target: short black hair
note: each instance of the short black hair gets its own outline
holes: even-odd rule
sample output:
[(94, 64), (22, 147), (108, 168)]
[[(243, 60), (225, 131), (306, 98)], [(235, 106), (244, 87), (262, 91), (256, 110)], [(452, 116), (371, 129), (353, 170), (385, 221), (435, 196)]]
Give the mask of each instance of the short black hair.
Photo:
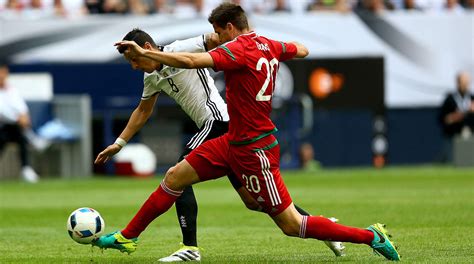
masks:
[[(129, 32), (124, 36), (123, 40), (133, 41), (137, 43), (139, 46), (143, 48), (146, 42), (148, 42), (153, 46), (151, 47), (157, 48), (157, 46), (153, 39), (149, 34), (142, 30), (138, 28), (135, 28)], [(119, 54), (123, 54), (126, 49), (126, 47), (122, 46), (118, 48)]]
[(209, 23), (215, 24), (223, 29), (229, 22), (233, 25), (240, 30), (248, 29), (249, 27), (247, 18), (245, 12), (241, 6), (231, 3), (226, 2), (221, 4), (213, 10), (208, 18)]

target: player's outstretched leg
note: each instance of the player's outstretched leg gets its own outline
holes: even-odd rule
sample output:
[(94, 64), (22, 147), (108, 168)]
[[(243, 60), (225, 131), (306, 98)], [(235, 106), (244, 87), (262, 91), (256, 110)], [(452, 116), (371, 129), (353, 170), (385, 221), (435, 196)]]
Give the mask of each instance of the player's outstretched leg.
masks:
[(375, 250), (390, 260), (399, 260), (400, 258), (398, 253), (393, 245), (389, 240), (385, 230), (382, 225), (378, 224), (372, 225), (368, 229), (364, 229), (346, 226), (335, 223), (326, 218), (318, 216), (301, 216), (291, 203), (291, 205), (278, 215), (273, 217), (273, 219), (286, 235), (293, 236), (298, 236), (302, 238), (314, 238), (319, 240), (338, 241), (355, 243), (360, 244), (366, 244), (370, 246)]
[[(129, 223), (126, 228), (119, 233), (121, 237), (132, 241), (137, 239), (139, 235), (143, 232), (150, 223), (159, 216), (169, 210), (176, 200), (182, 193), (184, 189), (194, 183), (199, 182), (199, 178), (193, 168), (184, 160), (168, 170), (164, 179), (156, 191), (152, 193)], [(110, 243), (115, 242), (111, 239), (106, 238), (114, 234), (107, 234), (109, 235), (102, 236), (92, 244), (104, 248), (110, 248), (119, 249)]]
[(370, 245), (374, 250), (390, 260), (400, 260), (400, 257), (396, 249), (390, 241), (382, 225), (378, 224), (372, 225), (368, 229), (364, 229), (346, 226), (335, 223), (323, 217), (313, 216), (303, 216), (303, 217), (300, 229), (300, 237), (307, 238), (305, 237), (315, 238), (320, 240), (341, 241)]
[[(238, 181), (234, 180), (236, 176), (228, 176), (230, 181), (234, 187), (237, 191), (242, 200), (248, 209), (256, 211), (262, 211), (263, 208)], [(345, 248), (342, 242), (336, 241), (323, 241), (333, 252), (337, 256), (345, 256)], [(294, 206), (300, 215), (310, 216), (310, 214), (303, 209), (296, 205)], [(337, 222), (337, 219), (333, 218), (330, 218), (330, 221)]]
[(183, 237), (183, 241), (180, 248), (177, 251), (166, 257), (159, 259), (160, 262), (169, 262), (190, 261), (194, 260), (200, 262), (201, 258), (199, 250), (197, 246), (197, 240), (196, 236), (197, 230), (197, 218), (198, 208), (192, 186), (189, 186), (184, 189), (182, 194), (176, 201), (175, 205), (176, 207), (177, 215)]
[(153, 220), (160, 215), (168, 210), (179, 196), (181, 192), (173, 191), (166, 186), (165, 181), (163, 181), (155, 192), (152, 193), (125, 229), (120, 232), (115, 232), (101, 236), (98, 240), (93, 241), (93, 245), (104, 249), (111, 248), (120, 250), (121, 252), (132, 253), (136, 250), (138, 237)]
[[(333, 251), (333, 253), (337, 256), (345, 256), (345, 247), (342, 242), (336, 241), (327, 241), (327, 240), (323, 242)], [(310, 214), (303, 209), (298, 206), (299, 205), (294, 205), (296, 209), (300, 214), (305, 216), (309, 216)], [(328, 219), (336, 223), (339, 220), (333, 217), (328, 218)]]

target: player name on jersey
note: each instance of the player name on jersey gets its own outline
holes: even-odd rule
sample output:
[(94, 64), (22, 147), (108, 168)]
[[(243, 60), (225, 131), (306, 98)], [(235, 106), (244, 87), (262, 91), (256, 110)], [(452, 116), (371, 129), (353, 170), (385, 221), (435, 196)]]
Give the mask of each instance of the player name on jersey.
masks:
[(263, 44), (262, 43), (256, 42), (257, 47), (259, 50), (266, 51), (270, 51), (269, 47), (267, 43)]

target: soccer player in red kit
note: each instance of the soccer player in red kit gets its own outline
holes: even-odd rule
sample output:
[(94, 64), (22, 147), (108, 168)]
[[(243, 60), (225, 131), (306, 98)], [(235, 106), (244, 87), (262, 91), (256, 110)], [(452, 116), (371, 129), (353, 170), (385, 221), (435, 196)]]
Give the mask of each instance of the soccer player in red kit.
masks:
[(164, 179), (160, 186), (148, 199), (125, 229), (99, 238), (94, 244), (103, 248), (114, 248), (127, 252), (134, 252), (137, 238), (154, 219), (169, 209), (186, 186), (199, 182), (218, 178), (233, 172), (253, 197), (286, 235), (323, 240), (348, 242), (366, 244), (390, 260), (400, 260), (399, 254), (389, 239), (382, 224), (375, 224), (363, 229), (341, 225), (319, 216), (301, 216), (295, 208), (280, 174), (279, 166), (280, 152), (278, 142), (273, 133), (277, 130), (270, 118), (272, 94), (279, 63), (294, 57), (301, 58), (308, 56), (307, 48), (297, 42), (282, 42), (269, 39), (250, 31), (245, 13), (240, 6), (228, 3), (223, 3), (212, 11), (209, 20), (220, 39), (224, 44), (207, 53), (159, 53), (142, 49), (134, 42), (122, 41), (115, 44), (120, 47), (125, 46), (129, 57), (145, 57), (177, 68), (200, 68), (211, 67), (219, 71), (224, 71), (226, 83), (226, 98), (230, 120), (228, 133), (204, 143), (194, 150), (182, 161), (168, 170)]

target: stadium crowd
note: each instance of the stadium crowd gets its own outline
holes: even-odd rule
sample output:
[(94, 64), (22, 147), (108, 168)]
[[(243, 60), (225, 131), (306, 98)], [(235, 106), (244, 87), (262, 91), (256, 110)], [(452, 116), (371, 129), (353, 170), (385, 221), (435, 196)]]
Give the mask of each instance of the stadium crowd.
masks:
[[(77, 18), (92, 14), (130, 14), (137, 15), (160, 14), (172, 14), (178, 17), (194, 17), (201, 16), (206, 17), (214, 7), (224, 0), (0, 0), (0, 18), (7, 19), (23, 18), (30, 19), (49, 17), (58, 17)], [(347, 12), (359, 10), (367, 10), (373, 12), (381, 12), (387, 10), (410, 10), (428, 12), (450, 12), (461, 13), (467, 10), (474, 10), (474, 0), (227, 0), (241, 5), (249, 13), (255, 13), (264, 14), (276, 12), (287, 12), (296, 13), (318, 11), (326, 11)]]

